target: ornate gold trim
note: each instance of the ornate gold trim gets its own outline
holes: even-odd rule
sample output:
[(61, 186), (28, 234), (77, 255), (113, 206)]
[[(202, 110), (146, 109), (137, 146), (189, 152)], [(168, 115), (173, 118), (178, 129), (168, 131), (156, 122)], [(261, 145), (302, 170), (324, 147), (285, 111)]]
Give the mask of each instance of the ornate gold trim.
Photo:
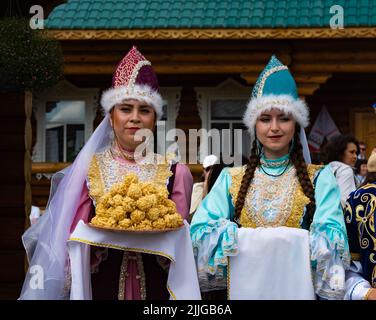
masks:
[(349, 28), (341, 29), (332, 29), (328, 28), (298, 28), (276, 29), (131, 29), (109, 30), (80, 30), (64, 29), (60, 30), (54, 29), (47, 30), (47, 34), (58, 40), (124, 40), (129, 39), (133, 40), (137, 39), (154, 40), (176, 39), (177, 40), (193, 40), (198, 39), (202, 40), (215, 39), (288, 39), (333, 38), (376, 38), (376, 28), (372, 27)]
[(133, 248), (125, 247), (113, 244), (105, 243), (100, 243), (80, 238), (72, 237), (74, 238), (69, 238), (68, 241), (74, 241), (83, 243), (88, 244), (94, 246), (104, 247), (106, 248), (119, 249), (121, 250), (135, 252), (159, 255), (163, 256), (169, 259), (170, 261), (175, 262), (175, 261), (172, 256), (169, 255), (163, 252), (156, 251), (139, 248)]
[(121, 265), (120, 272), (119, 283), (118, 296), (118, 300), (125, 300), (125, 292), (126, 280), (128, 276), (128, 256), (126, 251), (124, 251)]
[[(107, 173), (106, 170), (109, 166), (110, 162), (114, 161), (110, 152), (111, 151), (107, 151), (103, 154), (95, 154), (92, 159), (90, 164), (87, 175), (89, 184), (89, 194), (92, 199), (95, 199), (96, 205), (100, 203), (100, 199), (106, 194), (106, 189), (104, 179)], [(152, 179), (153, 182), (160, 185), (160, 186), (167, 187), (168, 180), (173, 173), (170, 169), (171, 165), (172, 157), (170, 154), (166, 155), (165, 157), (158, 154), (155, 154), (157, 158), (155, 160), (157, 164), (152, 163), (150, 164), (140, 164), (139, 167), (143, 170), (152, 172), (153, 169), (155, 169), (155, 173)]]
[(174, 293), (171, 289), (167, 283), (167, 289), (171, 296), (173, 300), (177, 300), (177, 299)]
[[(142, 253), (158, 255), (165, 257), (171, 261), (171, 262), (175, 263), (175, 261), (173, 257), (163, 252), (138, 248), (130, 248), (112, 244), (102, 243), (95, 242), (80, 238), (72, 237), (74, 238), (69, 238), (68, 241), (74, 241), (87, 244), (94, 246), (107, 247), (105, 248), (119, 249), (125, 251), (129, 251), (138, 253)], [(145, 275), (143, 269), (141, 272), (141, 281), (140, 285), (141, 289), (141, 296), (145, 301), (146, 297), (146, 290)], [(176, 296), (169, 286), (167, 281), (166, 285), (167, 289), (174, 300), (177, 300)], [(138, 259), (138, 268), (140, 267), (139, 263), (141, 262)]]
[(268, 77), (272, 74), (276, 72), (284, 70), (288, 70), (288, 67), (286, 66), (278, 66), (271, 69), (264, 73), (261, 79), (259, 87), (257, 91), (257, 97), (261, 97), (264, 89), (265, 83)]
[(126, 294), (125, 290), (127, 278), (129, 277), (128, 266), (129, 260), (136, 260), (137, 267), (138, 271), (138, 275), (135, 276), (139, 282), (140, 286), (140, 294), (141, 300), (146, 300), (146, 281), (143, 262), (141, 253), (138, 253), (134, 256), (129, 256), (129, 253), (126, 251), (124, 251), (123, 256), (120, 275), (119, 279), (118, 300), (125, 300), (125, 294)]
[[(298, 184), (294, 194), (294, 196), (291, 208), (291, 212), (284, 225), (288, 227), (300, 228), (300, 222), (304, 211), (304, 207), (310, 203), (310, 200), (306, 197), (300, 184)], [(244, 175), (246, 166), (238, 168), (233, 168), (229, 169), (232, 181), (230, 186), (229, 191), (232, 197), (235, 206), (243, 175)], [(247, 227), (254, 228), (258, 227), (255, 221), (248, 216), (245, 205), (241, 213), (240, 218), (240, 222), (243, 227)], [(317, 171), (323, 169), (323, 165), (318, 165), (308, 164), (307, 169), (309, 177), (312, 182), (312, 184)]]
[(351, 260), (354, 261), (360, 261), (360, 259), (361, 257), (359, 253), (350, 253), (351, 255)]
[[(136, 262), (138, 271), (138, 275), (136, 275), (136, 279), (140, 280), (139, 281), (140, 287), (140, 292), (141, 300), (146, 300), (146, 278), (144, 270), (144, 266), (142, 257), (141, 253), (136, 253)], [(167, 282), (166, 285), (167, 287)]]
[(96, 204), (97, 203), (101, 200), (100, 199), (104, 194), (104, 185), (96, 154), (94, 155), (89, 166), (88, 172), (87, 174), (89, 185), (89, 194), (92, 199), (95, 199)]
[(372, 289), (374, 288), (369, 288), (366, 294), (364, 295), (363, 300), (368, 300), (369, 299), (369, 295), (372, 293)]

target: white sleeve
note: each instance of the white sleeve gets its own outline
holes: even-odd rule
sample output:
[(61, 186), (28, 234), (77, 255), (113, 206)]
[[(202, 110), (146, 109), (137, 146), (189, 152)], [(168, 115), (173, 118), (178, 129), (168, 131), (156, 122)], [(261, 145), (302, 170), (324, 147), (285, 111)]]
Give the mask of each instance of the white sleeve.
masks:
[(356, 189), (353, 170), (350, 166), (341, 166), (336, 174), (336, 178), (341, 192), (341, 204), (344, 209), (346, 202), (346, 201), (350, 193)]
[(359, 261), (352, 261), (350, 268), (346, 272), (346, 293), (344, 299), (347, 300), (364, 300), (366, 295), (368, 291), (371, 287), (370, 283), (361, 276), (362, 271), (362, 267)]

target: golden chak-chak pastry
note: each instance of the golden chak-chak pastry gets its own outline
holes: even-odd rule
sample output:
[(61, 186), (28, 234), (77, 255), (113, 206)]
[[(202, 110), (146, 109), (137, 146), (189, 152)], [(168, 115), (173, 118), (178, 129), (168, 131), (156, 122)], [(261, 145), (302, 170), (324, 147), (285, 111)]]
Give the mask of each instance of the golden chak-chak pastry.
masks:
[(179, 227), (183, 224), (183, 220), (181, 216), (177, 211), (175, 203), (168, 199), (168, 192), (166, 187), (162, 187), (151, 182), (140, 182), (136, 174), (132, 173), (127, 175), (122, 183), (114, 184), (110, 191), (103, 196), (98, 202), (96, 208), (96, 216), (90, 221), (93, 225), (101, 227), (125, 230), (138, 230), (142, 231), (171, 229)]

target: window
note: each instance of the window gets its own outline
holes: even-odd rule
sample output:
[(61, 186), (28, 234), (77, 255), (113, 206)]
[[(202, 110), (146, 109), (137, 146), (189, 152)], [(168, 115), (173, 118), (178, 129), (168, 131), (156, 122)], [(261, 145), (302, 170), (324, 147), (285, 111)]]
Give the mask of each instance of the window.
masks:
[(85, 143), (85, 139), (84, 135), (85, 131), (85, 101), (55, 101), (46, 103), (45, 124), (45, 160), (48, 162), (72, 162), (75, 158)]
[[(242, 117), (245, 111), (247, 100), (235, 99), (210, 100), (210, 108), (209, 129), (218, 129), (220, 132), (220, 142), (222, 147), (228, 143), (223, 140), (223, 130), (226, 129), (230, 131), (229, 150), (232, 157), (236, 150), (240, 150), (244, 153), (245, 150), (249, 149), (249, 143), (250, 143), (246, 128), (243, 124)], [(241, 140), (239, 141), (234, 135), (235, 129), (242, 130)], [(211, 147), (213, 143), (209, 143), (209, 152), (212, 153)]]
[[(93, 124), (97, 109), (99, 89), (93, 88), (79, 88), (65, 80), (41, 95), (33, 97), (33, 108), (36, 115), (37, 123), (37, 138), (32, 157), (34, 162), (71, 162), (91, 135), (93, 131)], [(162, 119), (164, 126), (164, 131), (159, 134), (159, 131), (155, 142), (163, 146), (158, 149), (162, 152), (167, 149), (170, 144), (165, 142), (165, 135), (170, 129), (175, 128), (175, 121), (179, 111), (181, 87), (166, 87), (160, 89), (161, 94), (166, 103), (163, 107), (163, 115)]]
[[(243, 124), (242, 118), (245, 111), (250, 92), (250, 88), (243, 86), (232, 79), (228, 79), (216, 87), (198, 87), (194, 89), (197, 93), (198, 107), (202, 123), (202, 128), (208, 131), (212, 129), (218, 129), (220, 133), (220, 152), (225, 151), (222, 146), (229, 146), (227, 155), (234, 156), (235, 151), (240, 149), (242, 155), (248, 157), (250, 153), (250, 137), (246, 128)], [(209, 136), (208, 141), (202, 140), (201, 144), (200, 161), (206, 155), (215, 152), (214, 148), (218, 148), (218, 145), (214, 145), (211, 137)], [(222, 133), (224, 129), (230, 130), (229, 141), (224, 141)], [(238, 139), (234, 133), (236, 129), (241, 129), (241, 139)]]
[(32, 160), (35, 162), (72, 162), (75, 158), (82, 147), (89, 138), (93, 131), (93, 124), (96, 113), (98, 94), (98, 89), (94, 88), (79, 88), (64, 79), (54, 87), (40, 94), (33, 95), (33, 109), (35, 113), (37, 122), (37, 127), (36, 144), (33, 150)]

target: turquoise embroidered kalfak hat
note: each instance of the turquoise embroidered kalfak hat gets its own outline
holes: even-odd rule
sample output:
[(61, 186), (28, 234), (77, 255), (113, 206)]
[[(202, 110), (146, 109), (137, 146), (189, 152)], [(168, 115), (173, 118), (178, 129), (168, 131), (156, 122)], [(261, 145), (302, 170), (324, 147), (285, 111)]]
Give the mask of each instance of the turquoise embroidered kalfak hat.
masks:
[(243, 121), (251, 135), (251, 140), (253, 141), (255, 133), (255, 126), (257, 118), (265, 111), (268, 111), (272, 109), (278, 109), (283, 111), (292, 115), (299, 125), (303, 128), (307, 127), (309, 123), (309, 113), (308, 108), (304, 101), (298, 98), (296, 83), (287, 66), (284, 65), (273, 55), (268, 63), (258, 78), (252, 92), (251, 99), (247, 105), (247, 109), (243, 117)]

